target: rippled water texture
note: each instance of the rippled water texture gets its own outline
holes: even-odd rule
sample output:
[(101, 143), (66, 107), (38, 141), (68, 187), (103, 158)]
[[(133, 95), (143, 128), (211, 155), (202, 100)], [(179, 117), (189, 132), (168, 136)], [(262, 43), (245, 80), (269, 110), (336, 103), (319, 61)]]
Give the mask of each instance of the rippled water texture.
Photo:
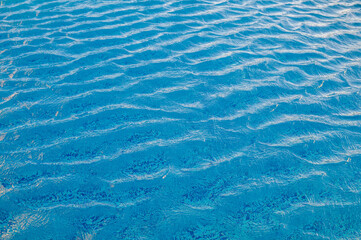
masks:
[(63, 240), (75, 239), (351, 239), (361, 239), (361, 2), (353, 0), (274, 0), (186, 1), (164, 0), (130, 1), (116, 0), (2, 0), (0, 12), (0, 239)]

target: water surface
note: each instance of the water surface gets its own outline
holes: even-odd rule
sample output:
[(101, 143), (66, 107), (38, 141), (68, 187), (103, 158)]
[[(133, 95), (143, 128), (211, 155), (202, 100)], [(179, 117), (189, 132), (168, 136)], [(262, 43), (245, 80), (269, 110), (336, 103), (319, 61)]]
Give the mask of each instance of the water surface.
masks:
[(218, 239), (357, 239), (361, 238), (361, 16), (361, 2), (354, 0), (264, 0), (198, 0), (190, 1), (160, 0), (135, 1), (113, 0), (2, 0), (0, 12), (0, 239), (7, 239)]

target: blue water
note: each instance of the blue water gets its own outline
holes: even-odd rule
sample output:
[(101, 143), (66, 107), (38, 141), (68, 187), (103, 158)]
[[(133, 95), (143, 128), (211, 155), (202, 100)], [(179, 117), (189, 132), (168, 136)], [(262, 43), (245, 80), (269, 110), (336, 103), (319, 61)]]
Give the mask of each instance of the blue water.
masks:
[(40, 240), (153, 239), (361, 239), (361, 1), (351, 0), (200, 0), (186, 1), (164, 0), (2, 0), (0, 12), (0, 239)]

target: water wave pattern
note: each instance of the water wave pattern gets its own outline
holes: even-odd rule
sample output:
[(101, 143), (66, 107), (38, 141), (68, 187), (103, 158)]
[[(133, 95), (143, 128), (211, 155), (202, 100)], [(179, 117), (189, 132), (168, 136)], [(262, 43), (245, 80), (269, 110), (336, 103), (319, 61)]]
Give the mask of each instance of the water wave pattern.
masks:
[(246, 239), (361, 239), (361, 0), (200, 0), (2, 0), (0, 8), (0, 239)]

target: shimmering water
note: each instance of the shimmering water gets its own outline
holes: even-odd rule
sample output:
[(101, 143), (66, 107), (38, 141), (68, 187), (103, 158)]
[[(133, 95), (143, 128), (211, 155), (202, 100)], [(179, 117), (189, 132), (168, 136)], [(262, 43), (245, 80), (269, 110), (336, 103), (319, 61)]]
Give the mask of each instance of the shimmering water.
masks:
[(151, 0), (142, 1), (104, 0), (2, 0), (0, 11), (0, 238), (5, 239), (238, 239), (361, 239), (361, 1), (351, 0), (264, 0), (199, 1)]

